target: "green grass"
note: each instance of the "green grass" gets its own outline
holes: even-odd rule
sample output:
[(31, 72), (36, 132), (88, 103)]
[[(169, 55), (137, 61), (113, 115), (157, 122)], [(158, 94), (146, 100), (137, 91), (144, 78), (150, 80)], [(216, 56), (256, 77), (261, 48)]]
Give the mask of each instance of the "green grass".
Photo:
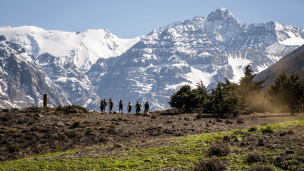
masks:
[[(212, 142), (226, 135), (238, 135), (247, 129), (242, 129), (238, 130), (234, 130), (225, 132), (212, 133), (208, 133), (197, 135), (167, 139), (165, 146), (161, 147), (138, 150), (132, 147), (121, 149), (114, 149), (115, 153), (111, 155), (101, 155), (97, 157), (76, 158), (68, 159), (63, 156), (75, 155), (75, 152), (81, 150), (73, 150), (66, 152), (46, 154), (38, 156), (0, 163), (0, 170), (118, 170), (154, 170), (165, 167), (178, 168), (182, 168), (186, 170), (192, 170), (195, 166), (198, 163), (202, 160), (209, 157), (207, 153), (209, 146), (208, 142)], [(246, 161), (248, 154), (244, 153), (241, 148), (232, 147), (232, 154), (220, 158), (226, 159), (231, 163), (229, 170), (249, 170)], [(304, 125), (304, 118), (298, 120), (275, 124), (272, 124), (271, 127), (274, 131), (278, 131), (280, 128), (291, 125)], [(267, 152), (263, 154), (269, 158), (270, 158), (276, 154)], [(261, 134), (261, 130), (267, 128), (267, 126), (259, 126), (257, 132)], [(110, 146), (101, 146), (100, 148), (110, 149)], [(253, 167), (256, 165), (254, 164), (249, 167)], [(267, 162), (262, 164), (267, 165)], [(93, 151), (95, 149), (89, 149)], [(146, 161), (148, 159), (151, 161)]]

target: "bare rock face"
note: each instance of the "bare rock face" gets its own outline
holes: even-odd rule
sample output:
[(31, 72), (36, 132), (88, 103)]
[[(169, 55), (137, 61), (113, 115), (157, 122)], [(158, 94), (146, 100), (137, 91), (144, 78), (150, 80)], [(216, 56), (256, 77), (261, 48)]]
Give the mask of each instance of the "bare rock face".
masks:
[(18, 108), (28, 106), (42, 106), (43, 98), (43, 94), (48, 94), (48, 101), (49, 106), (54, 106), (62, 105), (65, 100), (63, 94), (63, 90), (51, 81), (49, 77), (37, 67), (27, 60), (24, 54), (24, 49), (20, 45), (13, 43), (7, 42), (2, 36), (0, 43), (0, 84), (1, 88), (0, 103), (0, 107), (7, 108)]
[(68, 101), (72, 104), (83, 106), (88, 108), (92, 110), (99, 110), (99, 105), (100, 99), (98, 95), (94, 92), (94, 88), (88, 76), (82, 73), (74, 64), (67, 60), (59, 57), (56, 57), (48, 53), (45, 53), (40, 55), (36, 58), (34, 62), (36, 66), (38, 66), (40, 70), (44, 71), (50, 78), (54, 83), (63, 89), (67, 90)]
[(1, 35), (0, 36), (0, 41), (6, 41), (6, 40), (5, 36)]

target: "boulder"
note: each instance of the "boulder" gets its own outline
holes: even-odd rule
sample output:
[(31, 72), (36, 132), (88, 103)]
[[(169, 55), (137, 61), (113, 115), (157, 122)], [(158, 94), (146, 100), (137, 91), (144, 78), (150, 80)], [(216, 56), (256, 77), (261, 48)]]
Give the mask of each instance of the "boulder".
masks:
[(196, 119), (202, 119), (203, 117), (202, 113), (199, 113), (196, 117)]
[(234, 123), (228, 120), (226, 120), (226, 124), (232, 124)]
[(260, 138), (258, 142), (258, 145), (261, 146), (265, 145), (264, 140), (265, 139)]
[(237, 120), (237, 123), (242, 124), (245, 122), (242, 120)]

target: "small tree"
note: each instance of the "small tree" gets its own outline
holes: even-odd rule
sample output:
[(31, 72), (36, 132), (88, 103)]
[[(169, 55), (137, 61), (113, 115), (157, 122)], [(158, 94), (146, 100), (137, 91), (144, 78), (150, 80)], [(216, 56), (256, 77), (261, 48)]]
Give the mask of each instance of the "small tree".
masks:
[(204, 108), (205, 110), (208, 99), (208, 91), (206, 87), (204, 85), (202, 81), (201, 81), (197, 83), (197, 86), (196, 91), (198, 95), (197, 99), (198, 99), (196, 107), (200, 108)]
[(238, 84), (230, 82), (227, 78), (225, 83), (218, 82), (217, 88), (216, 89), (212, 89), (212, 92), (209, 97), (209, 101), (207, 105), (207, 109), (212, 111), (217, 114), (219, 114), (222, 116), (226, 113), (231, 113), (236, 110), (238, 110), (242, 108), (242, 104), (241, 97), (238, 93), (237, 90), (237, 85)]
[(169, 103), (171, 107), (178, 108), (185, 108), (186, 111), (188, 111), (192, 108), (203, 108), (205, 105), (207, 97), (207, 92), (206, 88), (201, 81), (197, 84), (197, 88), (192, 90), (191, 89), (190, 85), (185, 85), (181, 87), (180, 88), (177, 92), (171, 95), (170, 99), (171, 99)]
[(287, 108), (292, 115), (294, 114), (296, 107), (299, 103), (303, 97), (304, 93), (304, 88), (303, 83), (299, 82), (299, 77), (292, 74), (289, 76), (286, 74), (284, 70), (277, 76), (277, 77), (274, 82), (270, 87), (268, 91), (268, 94), (271, 102), (281, 108)]
[(238, 91), (239, 93), (242, 97), (243, 102), (252, 110), (260, 110), (262, 109), (261, 105), (264, 98), (261, 93), (261, 91), (264, 87), (262, 85), (264, 81), (265, 80), (261, 81), (254, 82), (253, 80), (256, 75), (257, 74), (253, 74), (254, 70), (251, 68), (251, 64), (248, 64), (245, 68), (245, 70), (244, 77), (241, 78), (239, 82)]
[(192, 105), (191, 106), (193, 100), (191, 99), (195, 98), (196, 94), (192, 92), (190, 85), (185, 85), (181, 87), (180, 88), (176, 93), (172, 94), (170, 98), (172, 100), (169, 103), (171, 107), (176, 108), (185, 108), (185, 110), (189, 110)]

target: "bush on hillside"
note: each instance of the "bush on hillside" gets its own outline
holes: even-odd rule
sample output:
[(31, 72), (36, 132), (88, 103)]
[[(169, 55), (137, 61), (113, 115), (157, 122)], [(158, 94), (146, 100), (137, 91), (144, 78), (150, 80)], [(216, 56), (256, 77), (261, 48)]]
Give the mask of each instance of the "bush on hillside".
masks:
[(84, 113), (88, 113), (89, 111), (88, 112), (87, 108), (77, 105), (73, 105), (63, 106), (63, 108), (60, 104), (55, 110), (55, 112), (62, 113), (66, 113), (67, 110), (69, 112), (70, 109), (74, 109), (75, 108), (82, 111)]

